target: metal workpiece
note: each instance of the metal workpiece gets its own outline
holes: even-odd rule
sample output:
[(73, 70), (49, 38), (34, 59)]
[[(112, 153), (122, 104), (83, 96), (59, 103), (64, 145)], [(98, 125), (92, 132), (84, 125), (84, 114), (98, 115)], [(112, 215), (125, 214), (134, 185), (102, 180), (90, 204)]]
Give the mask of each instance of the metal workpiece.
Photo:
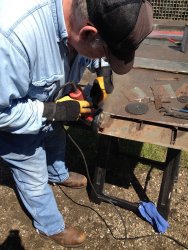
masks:
[[(153, 70), (139, 69), (134, 69), (126, 75), (122, 76), (114, 75), (114, 82), (115, 88), (113, 93), (109, 96), (104, 104), (103, 108), (103, 112), (112, 114), (116, 116), (128, 119), (135, 119), (144, 120), (148, 122), (175, 126), (179, 123), (179, 126), (184, 127), (188, 126), (188, 121), (179, 121), (172, 119), (167, 119), (160, 114), (156, 109), (154, 101), (154, 95), (152, 89), (156, 89), (158, 96), (161, 100), (161, 105), (167, 108), (171, 107), (180, 109), (184, 107), (185, 103), (181, 104), (175, 96), (174, 96), (176, 92), (184, 83), (188, 82), (188, 76), (183, 74), (182, 75), (165, 72), (161, 72)], [(149, 108), (147, 112), (139, 117), (129, 113), (125, 111), (125, 106), (135, 101), (134, 100), (130, 101), (128, 97), (129, 90), (137, 86), (144, 91), (147, 97), (142, 102), (147, 104)], [(160, 88), (164, 91), (167, 85), (170, 85), (173, 91), (167, 91), (165, 95), (161, 92), (160, 94)], [(176, 76), (180, 77), (172, 81), (170, 80)], [(163, 79), (160, 81), (154, 79)]]
[(92, 130), (98, 133), (102, 133), (104, 129), (110, 127), (111, 124), (113, 120), (110, 113), (104, 112), (101, 109), (101, 112), (94, 117), (92, 124)]
[(166, 109), (168, 108), (160, 107), (162, 108), (158, 111), (160, 112), (164, 112), (164, 116), (170, 116), (174, 118), (176, 118), (188, 120), (188, 110), (181, 108), (183, 109), (174, 108)]
[(136, 57), (135, 60), (135, 67), (138, 68), (142, 68), (158, 70), (163, 71), (178, 73), (183, 73), (188, 74), (188, 63), (184, 62), (179, 62), (167, 60), (161, 60), (157, 59), (145, 58)]
[(98, 114), (96, 115), (95, 115), (92, 123), (92, 127), (93, 131), (98, 132), (98, 131), (102, 131), (103, 130), (103, 126), (102, 124), (104, 119), (104, 115), (102, 111)]
[(184, 53), (188, 52), (188, 23), (186, 23), (185, 26), (183, 36), (181, 43), (181, 51)]

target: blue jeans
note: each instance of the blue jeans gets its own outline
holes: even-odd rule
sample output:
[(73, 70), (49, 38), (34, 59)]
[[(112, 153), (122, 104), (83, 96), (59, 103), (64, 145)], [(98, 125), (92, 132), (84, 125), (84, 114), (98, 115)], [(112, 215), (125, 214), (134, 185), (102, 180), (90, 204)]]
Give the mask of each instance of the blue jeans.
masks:
[(67, 169), (65, 165), (65, 158), (66, 136), (61, 124), (56, 122), (45, 126), (38, 135), (19, 135), (2, 132), (0, 132), (0, 155), (4, 160), (10, 164), (11, 170), (20, 196), (24, 205), (33, 218), (34, 225), (38, 230), (43, 232), (48, 235), (52, 235), (60, 232), (64, 230), (64, 219), (57, 207), (54, 195), (51, 188), (48, 183), (48, 181), (55, 182), (61, 182), (65, 180), (69, 177)]

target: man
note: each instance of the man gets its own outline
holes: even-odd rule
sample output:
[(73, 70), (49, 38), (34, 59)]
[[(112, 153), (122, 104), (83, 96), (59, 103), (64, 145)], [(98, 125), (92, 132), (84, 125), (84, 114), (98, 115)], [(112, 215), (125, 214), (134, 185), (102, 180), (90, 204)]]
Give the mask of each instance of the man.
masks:
[(61, 125), (61, 121), (76, 121), (82, 113), (91, 113), (91, 104), (86, 101), (77, 101), (73, 100), (54, 102), (61, 91), (63, 96), (63, 86), (68, 82), (79, 83), (86, 66), (99, 74), (104, 74), (109, 80), (111, 72), (106, 61), (102, 59), (102, 69), (97, 58), (106, 57), (112, 68), (117, 74), (125, 74), (132, 68), (135, 51), (141, 42), (152, 31), (152, 10), (149, 2), (142, 0), (48, 0), (0, 0), (0, 56), (1, 60), (0, 69), (0, 155), (10, 166), (20, 196), (26, 208), (33, 218), (34, 226), (42, 237), (50, 239), (63, 246), (72, 247), (80, 246), (85, 240), (85, 234), (74, 227), (65, 226), (63, 218), (59, 211), (52, 191), (48, 182), (75, 188), (81, 188), (86, 186), (87, 181), (84, 176), (74, 173), (69, 173), (65, 164), (65, 135)]

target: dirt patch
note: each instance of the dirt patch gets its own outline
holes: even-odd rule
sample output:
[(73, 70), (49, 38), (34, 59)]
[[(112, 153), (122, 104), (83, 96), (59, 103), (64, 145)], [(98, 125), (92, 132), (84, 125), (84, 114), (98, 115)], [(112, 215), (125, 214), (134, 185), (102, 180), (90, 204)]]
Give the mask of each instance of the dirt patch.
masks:
[[(66, 223), (82, 228), (87, 234), (87, 240), (85, 246), (78, 249), (110, 250), (115, 249), (121, 250), (124, 249), (152, 250), (157, 249), (168, 249), (170, 250), (185, 249), (174, 241), (156, 234), (151, 225), (141, 219), (133, 213), (124, 209), (117, 207), (125, 223), (128, 238), (132, 238), (147, 235), (153, 235), (153, 237), (136, 239), (118, 240), (114, 239), (111, 233), (117, 238), (121, 238), (125, 236), (125, 230), (121, 219), (115, 208), (111, 204), (101, 203), (100, 206), (89, 201), (88, 190), (72, 190), (67, 188), (63, 188), (64, 193), (60, 190), (58, 186), (52, 187), (60, 210), (64, 216)], [(58, 250), (63, 248), (52, 242), (47, 241), (39, 237), (32, 225), (32, 222), (19, 201), (16, 194), (12, 177), (6, 164), (0, 162), (0, 209), (1, 213), (0, 220), (0, 250), (40, 250), (53, 249)], [(180, 168), (179, 179), (175, 185), (171, 203), (171, 210), (169, 218), (170, 229), (164, 234), (170, 236), (176, 239), (180, 242), (188, 246), (188, 195), (188, 168)], [(123, 199), (127, 199), (133, 201), (138, 199), (132, 187), (123, 187), (120, 180), (119, 185), (106, 183), (105, 188), (105, 192), (119, 197)], [(153, 170), (147, 188), (147, 193), (152, 201), (156, 202), (161, 179), (161, 172), (158, 170)], [(68, 161), (71, 167), (74, 171), (79, 165), (79, 172), (86, 173), (81, 158), (77, 157), (73, 160), (69, 155), (73, 153), (69, 151)], [(94, 150), (86, 145), (82, 144), (82, 149), (86, 149), (91, 175), (93, 172), (95, 154)], [(142, 166), (138, 166), (135, 170), (136, 176), (143, 185), (148, 172), (148, 167)], [(117, 177), (122, 175), (116, 171)], [(74, 201), (82, 205), (76, 205), (73, 201)], [(107, 224), (109, 228), (105, 226), (104, 219)]]

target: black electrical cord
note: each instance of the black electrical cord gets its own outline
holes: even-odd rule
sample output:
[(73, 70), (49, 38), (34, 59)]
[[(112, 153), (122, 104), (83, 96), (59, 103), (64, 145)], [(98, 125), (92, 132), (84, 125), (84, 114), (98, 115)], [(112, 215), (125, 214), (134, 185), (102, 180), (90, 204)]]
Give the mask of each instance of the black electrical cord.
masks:
[[(65, 192), (59, 184), (58, 186), (59, 188), (64, 195), (74, 203), (79, 206), (81, 206), (87, 208), (88, 208), (96, 213), (101, 219), (109, 230), (112, 236), (115, 240), (135, 240), (147, 238), (162, 237), (164, 237), (173, 241), (180, 246), (181, 246), (186, 249), (188, 249), (188, 246), (174, 238), (168, 235), (158, 234), (160, 235), (153, 235), (155, 234), (150, 235), (146, 235), (134, 237), (127, 237), (127, 229), (125, 223), (125, 222), (121, 213), (112, 202), (111, 202), (107, 199), (106, 198), (106, 202), (110, 203), (115, 209), (120, 217), (124, 227), (125, 231), (125, 237), (118, 237), (114, 236), (114, 235), (111, 228), (107, 223), (103, 216), (93, 208), (87, 205), (81, 204), (75, 201), (68, 195)], [(83, 159), (85, 166), (88, 179), (92, 189), (96, 196), (98, 196), (97, 192), (96, 192), (95, 188), (92, 183), (90, 176), (88, 167), (86, 159), (82, 151), (78, 145), (68, 132), (64, 129), (67, 136), (70, 140), (73, 143), (80, 153)], [(104, 201), (104, 198), (103, 199)]]

